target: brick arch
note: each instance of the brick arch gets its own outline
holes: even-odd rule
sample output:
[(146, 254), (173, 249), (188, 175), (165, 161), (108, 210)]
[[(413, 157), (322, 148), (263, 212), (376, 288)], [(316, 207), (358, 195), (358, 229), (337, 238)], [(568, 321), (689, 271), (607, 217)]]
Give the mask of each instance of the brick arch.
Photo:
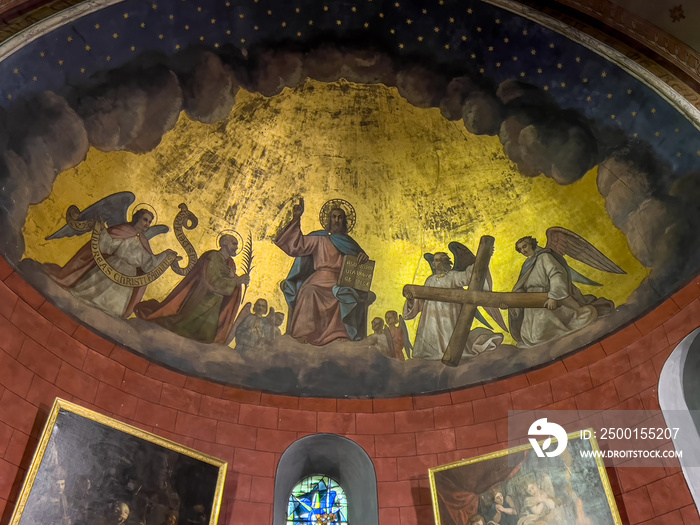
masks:
[[(377, 475), (381, 525), (433, 524), (427, 468), (507, 446), (507, 410), (569, 409), (573, 410), (658, 408), (657, 384), (661, 368), (675, 345), (697, 325), (700, 318), (700, 277), (640, 320), (599, 343), (544, 368), (493, 383), (443, 394), (387, 399), (325, 399), (278, 396), (224, 386), (184, 376), (147, 361), (98, 336), (55, 308), (0, 259), (0, 505), (1, 523), (7, 523), (46, 416), (55, 397), (61, 397), (228, 461), (229, 467), (220, 521), (224, 525), (252, 522), (271, 525), (275, 470), (282, 454), (295, 440), (316, 433), (340, 434), (361, 446), (373, 461)], [(680, 469), (675, 464), (667, 467), (608, 470), (625, 523), (700, 525), (700, 520)]]

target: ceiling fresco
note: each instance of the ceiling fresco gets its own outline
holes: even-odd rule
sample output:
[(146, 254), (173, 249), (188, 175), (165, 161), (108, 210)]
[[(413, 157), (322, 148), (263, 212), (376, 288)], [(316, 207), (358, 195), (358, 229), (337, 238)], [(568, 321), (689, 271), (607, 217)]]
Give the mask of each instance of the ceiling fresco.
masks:
[(163, 365), (218, 382), (280, 393), (320, 396), (380, 397), (445, 390), (487, 381), (539, 366), (596, 341), (646, 312), (697, 274), (700, 137), (697, 111), (673, 91), (613, 51), (553, 21), (503, 2), (355, 2), (175, 1), (128, 1), (79, 4), (0, 45), (0, 176), (2, 181), (0, 249), (7, 260), (57, 306), (112, 340)]

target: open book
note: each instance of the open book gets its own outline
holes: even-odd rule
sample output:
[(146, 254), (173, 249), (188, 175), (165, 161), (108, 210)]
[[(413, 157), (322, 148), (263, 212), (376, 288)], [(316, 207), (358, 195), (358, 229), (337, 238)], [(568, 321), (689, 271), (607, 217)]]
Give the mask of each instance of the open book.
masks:
[(366, 292), (370, 290), (375, 265), (375, 261), (370, 260), (362, 264), (358, 264), (358, 256), (346, 255), (343, 260), (343, 263), (338, 281), (338, 286), (347, 287)]

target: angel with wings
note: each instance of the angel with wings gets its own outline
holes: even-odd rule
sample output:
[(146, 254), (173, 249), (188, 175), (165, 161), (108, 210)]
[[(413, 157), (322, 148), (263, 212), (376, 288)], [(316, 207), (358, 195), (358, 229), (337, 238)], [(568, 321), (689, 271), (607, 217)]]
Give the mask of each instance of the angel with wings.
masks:
[[(76, 219), (81, 222), (96, 220), (106, 222), (108, 227), (102, 230), (99, 237), (99, 249), (113, 269), (127, 276), (136, 276), (150, 271), (158, 266), (166, 257), (175, 258), (176, 254), (173, 250), (167, 250), (159, 254), (154, 254), (148, 240), (156, 235), (167, 232), (169, 228), (163, 225), (151, 225), (155, 218), (154, 212), (144, 207), (137, 209), (131, 219), (127, 221), (127, 211), (136, 198), (132, 192), (121, 192), (110, 195), (87, 208)], [(66, 288), (77, 298), (115, 317), (127, 318), (133, 313), (134, 307), (144, 296), (146, 286), (132, 287), (123, 286), (113, 281), (102, 271), (93, 257), (90, 240), (62, 267), (55, 264), (44, 265), (47, 272), (57, 283)], [(77, 230), (67, 224), (46, 239), (50, 240), (84, 234), (93, 229)]]
[(562, 227), (552, 227), (547, 230), (547, 244), (545, 248), (538, 246), (537, 240), (529, 235), (516, 241), (516, 250), (526, 257), (517, 282), (513, 289), (514, 292), (545, 292), (549, 295), (544, 308), (513, 308), (509, 309), (510, 330), (519, 347), (530, 347), (542, 344), (579, 330), (595, 322), (597, 318), (611, 313), (615, 307), (611, 301), (591, 295), (585, 295), (573, 284), (574, 282), (594, 286), (601, 286), (570, 268), (563, 256), (567, 255), (596, 269), (617, 274), (625, 274), (623, 270), (587, 241), (575, 233)]
[[(421, 317), (417, 329), (412, 357), (430, 360), (438, 360), (442, 359), (454, 331), (462, 306), (458, 304), (409, 297), (405, 303), (403, 313), (406, 320), (415, 319), (420, 313)], [(454, 256), (454, 268), (448, 254), (444, 252), (430, 253), (424, 254), (424, 258), (431, 266), (433, 274), (427, 278), (424, 286), (459, 289), (469, 285), (474, 263), (476, 259), (473, 253), (465, 246), (457, 242), (451, 242), (449, 247)], [(471, 329), (464, 353), (465, 356), (474, 356), (488, 350), (492, 350), (501, 344), (504, 338), (503, 334), (495, 333), (485, 328)], [(488, 312), (505, 331), (505, 324), (498, 309), (493, 308)], [(481, 313), (477, 312), (476, 318), (484, 324), (490, 326)], [(493, 288), (488, 274), (485, 290)]]

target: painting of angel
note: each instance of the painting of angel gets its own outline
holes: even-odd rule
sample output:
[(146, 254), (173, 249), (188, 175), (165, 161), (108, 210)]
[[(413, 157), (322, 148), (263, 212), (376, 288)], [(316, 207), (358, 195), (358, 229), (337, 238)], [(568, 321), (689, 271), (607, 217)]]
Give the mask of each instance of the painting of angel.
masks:
[[(81, 213), (76, 211), (74, 219), (46, 239), (51, 240), (80, 235), (92, 231), (97, 222), (100, 229), (96, 242), (88, 241), (63, 267), (49, 263), (44, 266), (45, 270), (57, 283), (66, 288), (77, 298), (115, 317), (129, 317), (144, 295), (146, 286), (127, 286), (114, 281), (93, 256), (93, 251), (96, 247), (105, 257), (106, 263), (117, 272), (125, 276), (136, 276), (151, 272), (162, 264), (169, 266), (178, 256), (173, 250), (166, 250), (158, 254), (153, 253), (148, 240), (169, 230), (165, 225), (153, 225), (155, 213), (146, 206), (137, 208), (131, 219), (127, 221), (127, 210), (136, 199), (132, 192), (120, 192), (104, 198), (87, 208)], [(107, 228), (102, 227), (102, 223), (107, 223)]]
[[(424, 300), (409, 296), (405, 303), (403, 313), (405, 320), (411, 320), (421, 315), (413, 348), (413, 357), (430, 360), (438, 360), (442, 359), (453, 333), (461, 308), (461, 304)], [(433, 274), (427, 278), (424, 285), (429, 287), (461, 289), (469, 284), (474, 263), (476, 259), (473, 253), (465, 246), (457, 242), (453, 242), (448, 245), (455, 258), (454, 267), (448, 254), (444, 252), (428, 253), (424, 255), (425, 260), (430, 264)], [(464, 355), (473, 356), (494, 349), (503, 342), (503, 335), (484, 328), (476, 328), (470, 332)], [(488, 311), (501, 328), (507, 331), (500, 313), (497, 308), (489, 308)], [(490, 327), (488, 322), (477, 309), (476, 318), (484, 324)], [(485, 289), (489, 290), (494, 286), (488, 273)]]
[(563, 258), (565, 254), (596, 269), (617, 274), (625, 274), (623, 270), (587, 241), (572, 231), (559, 227), (552, 227), (547, 230), (547, 244), (545, 248), (538, 246), (537, 240), (530, 236), (523, 237), (516, 242), (516, 250), (527, 258), (512, 292), (547, 292), (548, 298), (544, 308), (510, 308), (509, 313), (509, 321), (511, 332), (519, 347), (530, 347), (545, 343), (581, 329), (593, 323), (600, 317), (610, 314), (616, 308), (612, 301), (592, 295), (583, 295), (573, 282), (594, 286), (601, 286), (572, 269)]
[(485, 525), (557, 525), (567, 523), (595, 523), (599, 525), (622, 525), (602, 459), (593, 457), (593, 451), (599, 450), (595, 438), (588, 438), (580, 431), (568, 435), (567, 448), (557, 457), (538, 457), (530, 444), (504, 450), (430, 469), (430, 482), (436, 525), (480, 524)]

